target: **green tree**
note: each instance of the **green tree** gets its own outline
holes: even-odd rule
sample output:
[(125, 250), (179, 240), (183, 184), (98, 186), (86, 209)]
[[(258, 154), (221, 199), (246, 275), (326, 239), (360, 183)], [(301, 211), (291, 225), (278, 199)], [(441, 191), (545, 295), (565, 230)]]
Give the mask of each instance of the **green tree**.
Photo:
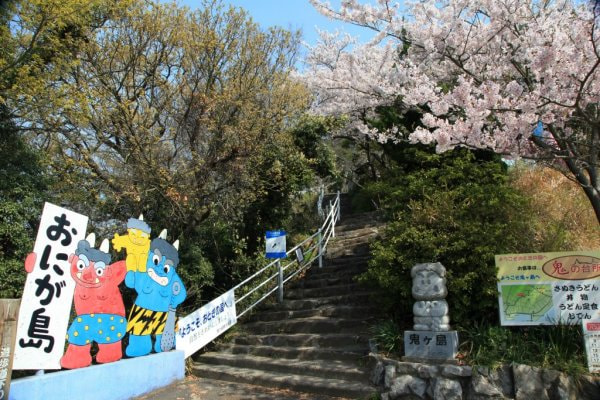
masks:
[(124, 220), (141, 212), (155, 229), (168, 228), (172, 239), (181, 238), (181, 258), (191, 264), (184, 273), (192, 283), (189, 295), (191, 303), (197, 300), (203, 287), (235, 278), (236, 262), (254, 256), (263, 234), (261, 226), (280, 224), (286, 213), (278, 208), (272, 213), (272, 202), (288, 205), (295, 191), (312, 180), (309, 161), (293, 141), (290, 129), (309, 104), (307, 92), (291, 75), (300, 35), (276, 28), (262, 30), (241, 9), (225, 8), (220, 1), (203, 1), (201, 9), (194, 11), (172, 4), (133, 0), (124, 7), (111, 8), (109, 16), (84, 34), (65, 63), (42, 64), (50, 73), (22, 93), (7, 91), (6, 106), (15, 111), (17, 121), (33, 143), (48, 154), (50, 174), (55, 177), (53, 189), (69, 207), (89, 215), (97, 224), (93, 229), (109, 236), (118, 226), (106, 222)]
[(112, 13), (126, 6), (127, 0), (8, 0), (0, 3), (0, 104), (10, 103), (9, 116), (24, 116), (30, 107), (32, 99), (41, 97), (48, 93), (48, 84), (77, 63), (77, 53), (79, 48), (89, 40), (94, 30), (101, 26)]
[(273, 141), (288, 121), (306, 106), (306, 93), (289, 76), (299, 37), (278, 28), (264, 32), (242, 11), (231, 8), (226, 10), (218, 1), (204, 1), (202, 9), (193, 12), (175, 5), (136, 1), (127, 9), (106, 22), (80, 52), (76, 66), (53, 83), (52, 98), (33, 99), (29, 115), (38, 133), (50, 143), (53, 157), (52, 166), (60, 176), (77, 178), (63, 180), (62, 194), (77, 197), (86, 192), (88, 206), (102, 205), (116, 217), (121, 218), (143, 211), (150, 220), (165, 221), (168, 228), (179, 236), (188, 234), (211, 213), (215, 202), (225, 210), (253, 201), (257, 159), (264, 144)]
[(21, 296), (26, 276), (23, 265), (26, 255), (33, 250), (33, 243), (44, 199), (47, 198), (47, 182), (39, 155), (23, 141), (8, 118), (4, 115), (0, 115), (0, 298), (17, 298)]
[[(18, 297), (21, 293), (25, 276), (23, 265), (25, 255), (33, 249), (33, 240), (44, 198), (49, 199), (48, 183), (49, 178), (38, 149), (31, 147), (25, 139), (25, 133), (35, 127), (34, 122), (28, 118), (34, 100), (47, 98), (51, 82), (77, 63), (76, 54), (95, 29), (99, 27), (113, 11), (125, 5), (126, 1), (114, 0), (22, 0), (9, 0), (0, 3), (0, 256), (0, 297)], [(47, 143), (40, 142), (43, 151)]]

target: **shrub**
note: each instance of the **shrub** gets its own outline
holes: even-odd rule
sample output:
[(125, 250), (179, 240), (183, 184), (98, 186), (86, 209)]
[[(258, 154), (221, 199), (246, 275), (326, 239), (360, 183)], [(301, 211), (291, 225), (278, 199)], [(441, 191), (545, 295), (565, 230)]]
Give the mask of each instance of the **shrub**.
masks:
[(579, 375), (587, 372), (586, 364), (584, 355), (582, 331), (580, 325), (571, 325), (524, 327), (502, 327), (490, 325), (486, 323), (475, 323), (466, 330), (459, 333), (461, 340), (461, 353), (465, 354), (465, 361), (470, 364), (494, 368), (503, 364), (516, 363), (560, 370), (573, 375)]
[(387, 185), (377, 184), (385, 192), (380, 195), (390, 220), (384, 233), (384, 238), (373, 246), (373, 258), (367, 271), (360, 279), (384, 290), (383, 303), (396, 312), (397, 321), (402, 314), (412, 315), (412, 304), (410, 270), (416, 263), (440, 261), (446, 268), (451, 316), (455, 324), (466, 325), (475, 320), (497, 321), (497, 291), (494, 255), (527, 250), (527, 238), (534, 234), (525, 214), (528, 205), (526, 199), (510, 187), (506, 165), (496, 156), (482, 152), (477, 153), (462, 149), (439, 155), (427, 147), (406, 147), (401, 159), (410, 160), (410, 164), (399, 164), (396, 176), (387, 180)]

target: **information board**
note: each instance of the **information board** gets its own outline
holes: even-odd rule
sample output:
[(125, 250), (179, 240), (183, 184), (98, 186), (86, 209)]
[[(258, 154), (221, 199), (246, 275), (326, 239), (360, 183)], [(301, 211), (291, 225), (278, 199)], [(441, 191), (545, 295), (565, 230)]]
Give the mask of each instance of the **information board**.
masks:
[(600, 251), (582, 251), (577, 252), (514, 254), (499, 255), (495, 257), (498, 274), (499, 309), (501, 325), (536, 325), (559, 324), (578, 324), (582, 321), (600, 318), (599, 306), (600, 302)]

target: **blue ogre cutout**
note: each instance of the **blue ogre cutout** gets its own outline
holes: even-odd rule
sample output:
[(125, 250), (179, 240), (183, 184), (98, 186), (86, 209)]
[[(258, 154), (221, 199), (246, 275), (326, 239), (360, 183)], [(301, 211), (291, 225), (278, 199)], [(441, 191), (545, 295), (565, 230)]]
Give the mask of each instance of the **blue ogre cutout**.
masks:
[[(171, 244), (166, 241), (166, 229), (160, 235), (151, 242), (146, 265), (146, 271), (128, 271), (124, 281), (127, 287), (134, 288), (138, 295), (129, 315), (127, 329), (129, 336), (129, 343), (125, 352), (130, 357), (141, 356), (149, 354), (153, 347), (155, 352), (167, 351), (173, 347), (175, 312), (176, 307), (183, 302), (186, 296), (186, 290), (176, 271), (179, 262), (178, 249), (178, 240)], [(152, 344), (152, 336), (155, 336), (154, 346)]]

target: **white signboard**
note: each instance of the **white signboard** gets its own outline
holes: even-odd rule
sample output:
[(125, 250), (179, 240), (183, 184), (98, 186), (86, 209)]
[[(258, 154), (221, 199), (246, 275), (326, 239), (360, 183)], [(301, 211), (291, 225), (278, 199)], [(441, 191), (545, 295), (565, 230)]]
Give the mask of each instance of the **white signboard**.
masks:
[(591, 321), (583, 321), (582, 323), (588, 366), (589, 372), (593, 373), (600, 372), (600, 320), (595, 320)]
[(190, 356), (210, 342), (237, 322), (235, 303), (234, 291), (230, 290), (184, 318), (179, 319), (176, 341), (176, 349), (184, 351), (186, 358)]
[(286, 258), (286, 232), (282, 230), (276, 231), (266, 231), (266, 258)]
[(88, 217), (46, 202), (43, 212), (34, 248), (35, 262), (32, 270), (27, 276), (19, 312), (13, 369), (61, 369), (59, 362), (63, 354), (65, 340), (73, 298), (75, 283), (71, 277), (68, 257), (75, 252), (78, 241), (84, 240)]

